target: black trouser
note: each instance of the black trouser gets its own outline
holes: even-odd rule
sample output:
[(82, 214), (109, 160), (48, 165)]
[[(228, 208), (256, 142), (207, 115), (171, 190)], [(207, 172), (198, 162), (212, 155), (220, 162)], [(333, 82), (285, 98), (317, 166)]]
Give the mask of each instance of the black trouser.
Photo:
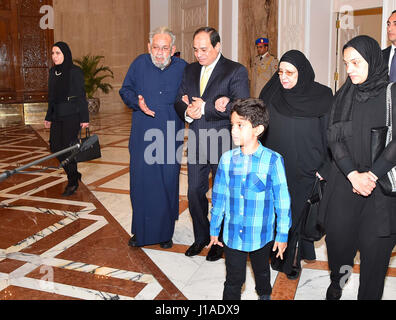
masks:
[(272, 289), (270, 281), (270, 271), (269, 258), (271, 249), (273, 245), (272, 241), (265, 246), (257, 251), (249, 252), (245, 252), (237, 250), (224, 246), (226, 270), (226, 280), (224, 284), (223, 300), (240, 300), (242, 287), (246, 280), (246, 264), (248, 255), (249, 255), (254, 275), (256, 286), (256, 291), (259, 296), (265, 295), (269, 295), (272, 293)]
[[(189, 209), (192, 219), (195, 242), (199, 244), (207, 244), (210, 240), (210, 223), (208, 217), (208, 200), (206, 194), (209, 189), (209, 173), (212, 173), (213, 184), (216, 175), (218, 164), (188, 164), (188, 193)], [(219, 236), (219, 240), (222, 241), (222, 232), (223, 228), (222, 228)]]
[(388, 237), (377, 237), (377, 217), (375, 213), (375, 203), (374, 195), (367, 198), (357, 195), (352, 192), (352, 186), (343, 176), (339, 176), (337, 181), (338, 183), (330, 200), (327, 213), (326, 230), (326, 239), (329, 267), (331, 271), (331, 281), (340, 287), (344, 286), (352, 268), (357, 251), (360, 251), (360, 283), (358, 295), (358, 300), (378, 300), (382, 298), (385, 277), (387, 272), (392, 251), (396, 243), (396, 235), (392, 235)]
[[(80, 128), (80, 121), (78, 115), (74, 115), (68, 117), (61, 121), (54, 121), (51, 123), (50, 134), (50, 146), (51, 152), (55, 153), (65, 149), (77, 142), (79, 132)], [(78, 184), (78, 179), (77, 162), (73, 159), (69, 164), (64, 167), (64, 169), (68, 177), (69, 185), (73, 185)], [(70, 152), (61, 155), (56, 158), (61, 162), (67, 158), (70, 154)]]

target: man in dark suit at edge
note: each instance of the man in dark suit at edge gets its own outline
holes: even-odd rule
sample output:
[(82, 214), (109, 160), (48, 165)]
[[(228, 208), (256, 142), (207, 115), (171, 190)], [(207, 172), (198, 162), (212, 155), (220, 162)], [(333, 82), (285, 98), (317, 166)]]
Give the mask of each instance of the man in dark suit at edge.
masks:
[[(396, 45), (396, 10), (394, 10), (389, 18), (387, 22), (387, 31), (388, 39), (391, 43), (391, 45), (385, 49), (383, 51), (384, 63), (386, 63), (388, 67), (390, 80), (392, 82), (396, 82), (396, 59), (395, 53)], [(393, 59), (395, 60), (392, 64)], [(393, 69), (392, 67), (393, 64)]]
[[(219, 160), (222, 154), (231, 148), (230, 123), (230, 114), (231, 102), (240, 98), (246, 98), (250, 97), (248, 74), (247, 69), (240, 64), (225, 58), (221, 53), (220, 36), (214, 28), (208, 27), (199, 28), (194, 34), (193, 41), (194, 52), (197, 62), (191, 64), (186, 67), (175, 106), (177, 112), (182, 119), (189, 123), (188, 156), (188, 192), (189, 210), (192, 218), (195, 239), (184, 255), (193, 256), (199, 254), (205, 246), (209, 244), (210, 240), (208, 213), (208, 201), (206, 194), (209, 189), (209, 175), (211, 171), (214, 180)], [(224, 249), (217, 245), (211, 248), (206, 258), (209, 261), (215, 261), (221, 258)]]

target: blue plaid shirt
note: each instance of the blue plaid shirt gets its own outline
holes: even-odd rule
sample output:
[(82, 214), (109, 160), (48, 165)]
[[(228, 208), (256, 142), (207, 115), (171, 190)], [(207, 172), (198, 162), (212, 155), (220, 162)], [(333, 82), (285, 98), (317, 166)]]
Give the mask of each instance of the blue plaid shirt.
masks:
[(282, 156), (275, 152), (260, 145), (258, 149), (253, 155), (244, 155), (239, 148), (224, 153), (219, 163), (212, 194), (212, 201), (213, 207), (211, 211), (210, 233), (213, 237), (219, 235), (221, 224), (224, 218), (223, 241), (228, 247), (242, 251), (251, 252), (261, 248), (274, 239), (275, 219), (277, 228), (275, 241), (282, 242), (287, 242), (288, 234), (291, 224), (291, 217), (290, 198)]

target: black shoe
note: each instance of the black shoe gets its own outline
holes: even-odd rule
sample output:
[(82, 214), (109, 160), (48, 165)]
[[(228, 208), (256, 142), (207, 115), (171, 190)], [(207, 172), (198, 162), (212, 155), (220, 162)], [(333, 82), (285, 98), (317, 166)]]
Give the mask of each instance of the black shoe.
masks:
[(78, 188), (78, 184), (74, 185), (68, 185), (65, 190), (62, 194), (62, 196), (70, 196), (74, 194)]
[(185, 253), (186, 256), (194, 256), (199, 254), (207, 244), (199, 244), (194, 242), (187, 250)]
[(268, 295), (263, 295), (259, 296), (258, 300), (271, 300), (271, 295), (266, 294)]
[(141, 247), (138, 244), (137, 240), (136, 235), (133, 235), (133, 237), (131, 237), (128, 243), (129, 246), (134, 247)]
[(291, 272), (287, 274), (286, 275), (288, 279), (293, 280), (298, 279), (299, 275), (300, 275), (301, 269), (299, 268), (293, 268)]
[(216, 261), (220, 259), (223, 255), (224, 249), (218, 245), (213, 245), (209, 251), (206, 258), (207, 261)]
[(331, 283), (327, 290), (326, 295), (326, 300), (340, 300), (340, 299), (342, 295), (342, 291), (341, 287), (334, 282), (331, 282)]
[(168, 240), (170, 241), (162, 242), (160, 243), (160, 247), (164, 249), (168, 249), (172, 248), (173, 244), (173, 241), (172, 240)]

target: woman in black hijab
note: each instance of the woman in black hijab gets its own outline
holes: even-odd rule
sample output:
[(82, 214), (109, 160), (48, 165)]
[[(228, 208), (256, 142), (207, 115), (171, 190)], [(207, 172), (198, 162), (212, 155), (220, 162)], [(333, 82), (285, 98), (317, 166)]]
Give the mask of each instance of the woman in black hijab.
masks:
[[(79, 67), (73, 64), (72, 54), (68, 45), (63, 42), (56, 42), (52, 48), (52, 57), (54, 64), (49, 73), (48, 98), (48, 110), (45, 119), (45, 127), (50, 129), (50, 148), (53, 153), (57, 152), (67, 148), (77, 141), (78, 135), (81, 128), (87, 128), (89, 125), (89, 117), (88, 106), (86, 98), (83, 72)], [(75, 160), (71, 160), (64, 168), (68, 179), (68, 183), (65, 190), (62, 195), (69, 196), (75, 193), (78, 187), (78, 180), (81, 180), (81, 175), (77, 170), (77, 164)], [(66, 159), (70, 154), (67, 153), (57, 157), (60, 162)]]
[[(299, 232), (297, 228), (305, 202), (309, 197), (316, 179), (316, 174), (320, 173), (321, 177), (326, 177), (326, 163), (329, 163), (326, 138), (326, 132), (333, 95), (331, 89), (314, 81), (315, 73), (310, 63), (302, 52), (296, 50), (292, 50), (285, 53), (280, 60), (278, 71), (262, 90), (260, 97), (267, 105), (270, 116), (270, 121), (267, 133), (263, 140), (263, 145), (281, 154), (284, 159), (289, 190), (291, 198), (292, 214), (292, 229), (296, 228), (294, 234), (290, 231), (289, 238), (288, 251), (293, 253), (296, 245), (298, 248), (295, 255), (287, 254), (282, 271), (286, 273), (289, 279), (297, 279), (301, 269), (300, 261), (303, 259), (311, 261), (316, 259), (315, 251), (313, 242), (298, 237)], [(297, 245), (293, 240), (297, 237)]]
[(367, 36), (358, 36), (349, 41), (343, 48), (344, 61), (349, 78), (336, 94), (331, 114), (328, 135), (329, 145), (334, 159), (325, 192), (321, 203), (320, 212), (325, 218), (326, 240), (331, 282), (326, 295), (327, 300), (339, 300), (342, 294), (342, 289), (351, 273), (356, 253), (360, 250), (360, 284), (357, 299), (377, 300), (382, 298), (385, 278), (393, 248), (396, 243), (396, 198), (384, 195), (376, 181), (396, 165), (396, 146), (395, 131), (393, 131), (393, 140), (373, 164), (371, 157), (371, 129), (386, 126), (386, 93), (388, 82), (388, 70), (383, 61), (381, 49), (377, 41)]

